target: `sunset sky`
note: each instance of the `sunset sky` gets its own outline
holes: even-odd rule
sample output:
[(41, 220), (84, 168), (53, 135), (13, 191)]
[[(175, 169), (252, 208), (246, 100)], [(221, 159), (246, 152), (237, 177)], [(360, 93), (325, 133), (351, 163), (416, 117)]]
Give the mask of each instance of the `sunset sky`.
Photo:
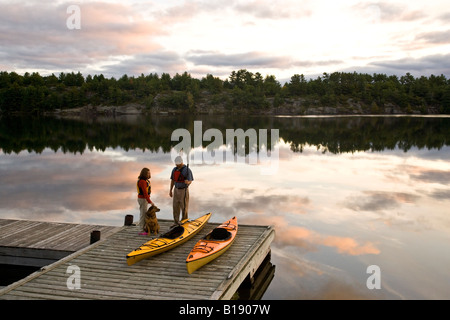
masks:
[[(275, 75), (279, 81), (288, 81), (293, 74), (303, 74), (308, 77), (316, 77), (324, 72), (330, 73), (334, 71), (380, 73), (403, 75), (408, 71), (415, 76), (437, 74), (443, 74), (450, 78), (450, 7), (447, 0), (346, 1), (315, 0), (297, 1), (239, 0), (145, 1), (58, 1), (52, 0), (14, 1), (0, 0), (0, 70), (20, 73), (36, 71), (43, 75), (62, 72), (80, 71), (83, 75), (102, 73), (106, 76), (138, 75), (153, 72), (174, 74), (186, 71), (198, 79), (209, 74), (226, 79), (233, 70), (244, 69), (264, 75)], [(73, 15), (66, 11), (71, 4), (80, 8), (80, 29), (68, 29), (67, 22)]]

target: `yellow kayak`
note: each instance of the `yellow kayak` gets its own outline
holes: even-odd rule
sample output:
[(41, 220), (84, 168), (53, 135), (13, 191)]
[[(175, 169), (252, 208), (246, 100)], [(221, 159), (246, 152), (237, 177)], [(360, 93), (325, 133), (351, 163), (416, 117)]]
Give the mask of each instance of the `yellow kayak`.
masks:
[(238, 227), (237, 218), (234, 217), (220, 225), (205, 236), (205, 237), (198, 241), (189, 254), (186, 260), (186, 265), (188, 273), (190, 274), (218, 257), (228, 250), (234, 241), (237, 233)]
[(212, 213), (208, 213), (194, 220), (183, 220), (180, 225), (172, 228), (168, 231), (157, 238), (155, 238), (143, 244), (138, 248), (131, 252), (126, 256), (128, 265), (131, 265), (144, 259), (161, 253), (171, 249), (187, 241), (202, 229), (209, 219)]

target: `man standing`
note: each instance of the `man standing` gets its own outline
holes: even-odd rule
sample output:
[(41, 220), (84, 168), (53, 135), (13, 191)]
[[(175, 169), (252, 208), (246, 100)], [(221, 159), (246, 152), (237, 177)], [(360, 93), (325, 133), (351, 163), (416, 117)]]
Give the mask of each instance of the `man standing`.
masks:
[[(183, 164), (183, 160), (181, 156), (177, 156), (175, 159), (175, 163), (176, 165), (173, 169), (170, 176), (171, 182), (170, 187), (169, 196), (173, 198), (173, 215), (175, 224), (180, 224), (180, 211), (181, 209), (182, 214), (182, 218), (181, 220), (188, 219), (189, 193), (188, 187), (192, 183), (193, 179), (192, 171), (185, 165)], [(175, 186), (174, 192), (172, 194), (172, 190)]]

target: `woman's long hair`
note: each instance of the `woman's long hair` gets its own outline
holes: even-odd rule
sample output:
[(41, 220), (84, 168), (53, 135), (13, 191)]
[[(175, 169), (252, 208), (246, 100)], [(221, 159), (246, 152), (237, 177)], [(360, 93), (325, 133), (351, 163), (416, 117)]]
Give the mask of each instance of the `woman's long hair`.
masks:
[(143, 168), (140, 173), (139, 177), (137, 178), (140, 179), (147, 180), (148, 178), (148, 174), (150, 171), (151, 170), (147, 168)]

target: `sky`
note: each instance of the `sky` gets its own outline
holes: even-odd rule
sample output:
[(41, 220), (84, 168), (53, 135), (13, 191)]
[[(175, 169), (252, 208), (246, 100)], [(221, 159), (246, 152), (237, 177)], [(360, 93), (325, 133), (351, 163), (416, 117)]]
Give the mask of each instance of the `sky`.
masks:
[[(294, 0), (280, 1), (258, 0), (214, 0), (92, 1), (88, 0), (72, 1), (38, 0), (26, 1), (0, 0), (0, 70), (22, 74), (26, 72), (38, 72), (42, 75), (64, 72), (80, 72), (84, 75), (102, 74), (116, 77), (154, 73), (180, 74), (186, 71), (198, 79), (210, 74), (225, 80), (233, 70), (245, 69), (265, 75), (274, 75), (280, 81), (289, 81), (292, 75), (300, 73), (312, 79), (326, 72), (361, 72), (403, 75), (409, 72), (415, 76), (444, 75), (450, 78), (450, 7), (447, 0), (399, 0), (393, 1), (333, 0)], [(74, 4), (79, 10), (71, 10)]]

